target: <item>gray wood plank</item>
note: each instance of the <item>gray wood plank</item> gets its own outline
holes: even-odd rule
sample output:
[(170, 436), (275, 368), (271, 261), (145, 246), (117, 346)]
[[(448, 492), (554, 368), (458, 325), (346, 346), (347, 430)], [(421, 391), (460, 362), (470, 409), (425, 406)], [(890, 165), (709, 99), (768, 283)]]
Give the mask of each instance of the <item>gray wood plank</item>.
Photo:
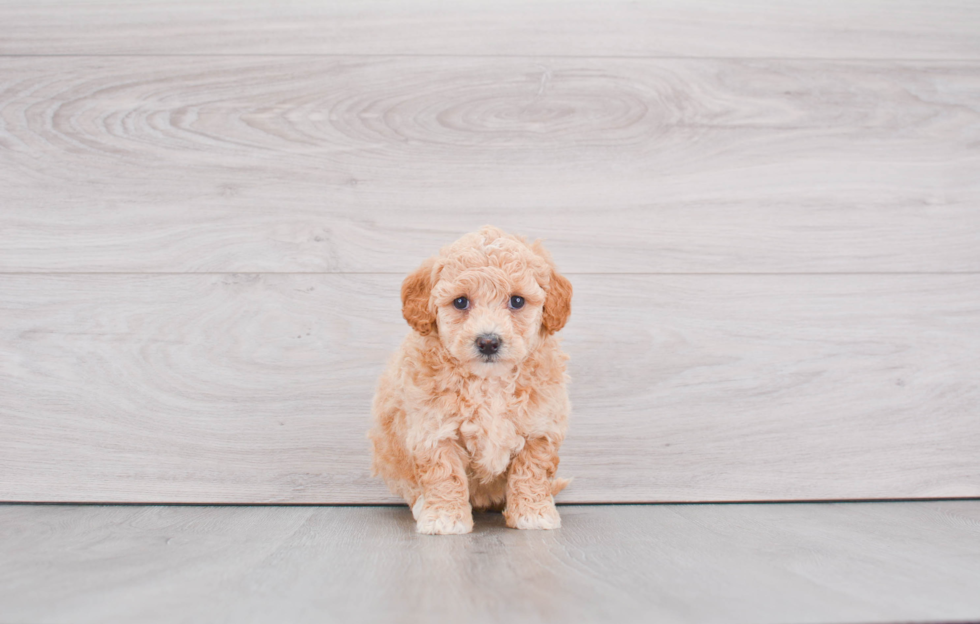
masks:
[(505, 528), (499, 514), (478, 514), (473, 535), (444, 537), (416, 535), (408, 508), (0, 506), (0, 619), (6, 622), (79, 623), (117, 621), (162, 622), (513, 622), (818, 623), (976, 620), (980, 604), (980, 500), (958, 502), (661, 506), (562, 506), (563, 526), (558, 531), (521, 532)]
[(568, 56), (572, 55), (848, 58), (980, 58), (980, 10), (975, 3), (952, 0), (838, 0), (815, 3), (810, 0), (726, 2), (722, 0), (663, 0), (591, 2), (572, 0), (527, 3), (515, 0), (439, 2), (432, 0), (398, 3), (375, 0), (294, 1), (286, 3), (173, 0), (149, 2), (126, 0), (6, 0), (0, 4), (0, 54), (411, 54)]
[[(560, 500), (578, 502), (826, 499), (980, 496), (980, 361), (980, 276), (921, 275), (689, 276), (574, 276), (574, 313), (563, 334), (571, 360), (573, 415), (559, 473), (576, 479)], [(368, 473), (369, 402), (385, 360), (407, 330), (398, 303), (399, 275), (209, 275), (0, 275), (0, 500), (162, 502), (386, 502), (394, 499)]]
[(976, 272), (980, 265), (980, 64), (595, 59), (35, 58), (0, 59), (0, 271), (185, 272), (402, 272), (447, 242), (488, 222), (532, 237), (545, 236), (567, 272)]

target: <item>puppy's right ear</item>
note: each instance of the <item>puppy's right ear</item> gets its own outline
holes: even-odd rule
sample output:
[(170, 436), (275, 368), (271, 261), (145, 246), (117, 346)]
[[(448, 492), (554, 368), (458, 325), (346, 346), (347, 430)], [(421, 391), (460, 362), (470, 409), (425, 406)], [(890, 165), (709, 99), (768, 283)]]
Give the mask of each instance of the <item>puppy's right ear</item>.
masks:
[(435, 261), (430, 258), (404, 280), (401, 291), (402, 310), (405, 320), (420, 334), (424, 336), (437, 332), (436, 316), (430, 308), (430, 296), (433, 285), (434, 276), (433, 276)]

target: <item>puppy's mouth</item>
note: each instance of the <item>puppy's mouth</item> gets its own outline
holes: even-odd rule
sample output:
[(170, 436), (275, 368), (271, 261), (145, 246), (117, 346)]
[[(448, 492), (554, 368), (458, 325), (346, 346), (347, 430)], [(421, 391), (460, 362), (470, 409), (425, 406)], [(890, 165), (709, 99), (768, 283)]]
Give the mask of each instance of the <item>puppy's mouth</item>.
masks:
[(478, 360), (484, 363), (490, 364), (498, 362), (501, 358), (498, 354), (484, 355), (482, 354), (478, 356)]

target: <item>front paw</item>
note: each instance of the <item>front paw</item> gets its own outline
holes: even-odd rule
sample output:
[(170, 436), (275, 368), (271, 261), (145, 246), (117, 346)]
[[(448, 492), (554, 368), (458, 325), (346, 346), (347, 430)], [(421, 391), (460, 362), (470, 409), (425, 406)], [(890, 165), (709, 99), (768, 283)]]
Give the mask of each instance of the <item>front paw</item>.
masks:
[(524, 530), (550, 530), (560, 528), (561, 524), (560, 516), (552, 500), (544, 504), (530, 505), (519, 505), (505, 510), (504, 514), (507, 526), (512, 528)]
[(472, 510), (467, 502), (466, 506), (453, 507), (426, 505), (424, 500), (421, 496), (413, 507), (413, 515), (417, 521), (417, 532), (422, 534), (435, 535), (464, 534), (472, 532), (473, 528)]

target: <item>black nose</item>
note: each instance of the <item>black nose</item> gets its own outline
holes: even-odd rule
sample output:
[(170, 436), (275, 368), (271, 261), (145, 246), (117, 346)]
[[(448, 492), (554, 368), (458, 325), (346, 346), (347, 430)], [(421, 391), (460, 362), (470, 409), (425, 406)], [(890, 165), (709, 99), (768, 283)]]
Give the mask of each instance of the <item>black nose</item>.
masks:
[(481, 354), (489, 356), (495, 354), (499, 349), (501, 342), (501, 340), (499, 336), (495, 334), (485, 334), (480, 336), (476, 340), (476, 345)]

